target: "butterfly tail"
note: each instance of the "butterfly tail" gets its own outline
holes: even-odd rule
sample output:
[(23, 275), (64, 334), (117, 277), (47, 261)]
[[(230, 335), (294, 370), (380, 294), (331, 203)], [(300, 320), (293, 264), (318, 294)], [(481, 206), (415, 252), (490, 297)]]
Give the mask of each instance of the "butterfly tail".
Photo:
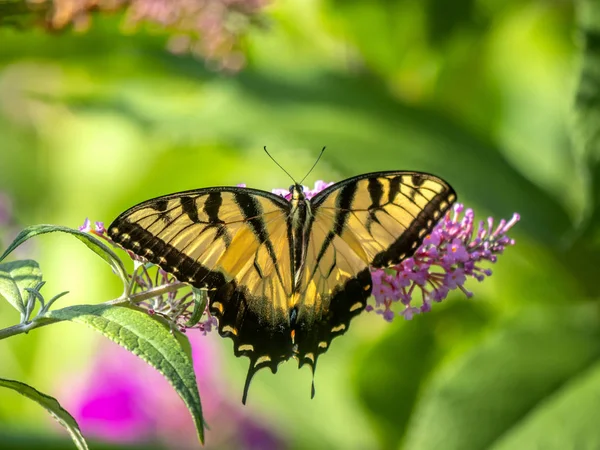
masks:
[(253, 366), (255, 365), (251, 363), (249, 367), (249, 368), (246, 379), (243, 392), (242, 402), (245, 406), (246, 403), (248, 392), (252, 378), (256, 372), (256, 370)]

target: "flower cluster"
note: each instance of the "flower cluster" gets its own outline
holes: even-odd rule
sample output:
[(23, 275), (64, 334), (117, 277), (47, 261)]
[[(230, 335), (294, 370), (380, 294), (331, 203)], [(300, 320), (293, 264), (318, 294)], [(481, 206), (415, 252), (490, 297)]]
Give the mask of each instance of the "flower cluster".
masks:
[(242, 36), (259, 15), (263, 8), (268, 4), (269, 0), (45, 0), (37, 1), (29, 0), (38, 10), (43, 3), (51, 8), (48, 26), (55, 29), (60, 29), (71, 23), (78, 29), (86, 29), (89, 25), (91, 12), (97, 10), (110, 12), (125, 9), (127, 13), (126, 24), (134, 26), (144, 22), (168, 29), (174, 33), (168, 45), (169, 49), (176, 53), (190, 52), (214, 64), (217, 69), (237, 71), (245, 64), (244, 56), (239, 49), (239, 43)]
[(105, 235), (106, 230), (103, 222), (96, 221), (93, 228), (90, 220), (87, 217), (84, 222), (78, 229), (83, 232), (90, 233), (90, 232), (96, 235), (101, 237)]
[[(490, 269), (482, 267), (481, 263), (495, 263), (499, 254), (508, 246), (514, 245), (514, 240), (508, 237), (507, 233), (521, 217), (516, 212), (508, 222), (503, 219), (495, 226), (491, 217), (475, 226), (473, 209), (464, 209), (463, 204), (456, 204), (435, 227), (412, 257), (406, 259), (399, 264), (388, 269), (372, 269), (374, 306), (368, 305), (366, 310), (375, 311), (388, 321), (393, 320), (395, 314), (391, 307), (398, 302), (403, 305), (399, 315), (409, 320), (416, 314), (430, 311), (432, 302), (442, 302), (451, 290), (459, 289), (469, 298), (473, 294), (463, 286), (469, 277), (481, 281), (493, 273)], [(419, 296), (421, 301), (420, 306), (415, 305)]]

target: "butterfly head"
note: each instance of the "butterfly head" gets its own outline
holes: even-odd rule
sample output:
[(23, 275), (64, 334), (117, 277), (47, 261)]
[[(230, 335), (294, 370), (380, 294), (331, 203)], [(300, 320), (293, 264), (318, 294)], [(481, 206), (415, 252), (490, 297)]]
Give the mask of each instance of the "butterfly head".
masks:
[(299, 184), (294, 184), (289, 187), (289, 190), (293, 201), (301, 201), (306, 199), (303, 186)]

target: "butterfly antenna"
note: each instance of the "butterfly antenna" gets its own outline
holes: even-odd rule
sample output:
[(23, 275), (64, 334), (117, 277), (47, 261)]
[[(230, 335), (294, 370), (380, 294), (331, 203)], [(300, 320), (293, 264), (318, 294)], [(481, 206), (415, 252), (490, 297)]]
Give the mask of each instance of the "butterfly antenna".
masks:
[(323, 147), (320, 154), (315, 162), (311, 168), (305, 176), (299, 183), (300, 185), (305, 180), (315, 167), (319, 161), (324, 152), (326, 148), (327, 147)]
[(268, 156), (272, 159), (275, 164), (280, 168), (291, 178), (295, 185), (296, 184), (297, 184), (293, 177), (275, 160), (267, 150), (266, 146), (264, 146), (264, 150)]

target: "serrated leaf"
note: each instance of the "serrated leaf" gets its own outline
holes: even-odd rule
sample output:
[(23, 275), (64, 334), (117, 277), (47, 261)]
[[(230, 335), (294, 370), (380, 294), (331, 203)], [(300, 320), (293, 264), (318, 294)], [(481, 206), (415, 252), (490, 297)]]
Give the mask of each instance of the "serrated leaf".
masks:
[(89, 326), (144, 360), (160, 372), (169, 382), (183, 400), (191, 413), (197, 429), (199, 439), (202, 443), (204, 438), (202, 412), (200, 399), (192, 361), (187, 352), (167, 327), (144, 312), (126, 307), (102, 305), (78, 305), (48, 312), (45, 317), (50, 319), (65, 320), (83, 324)]
[(61, 232), (69, 234), (73, 236), (85, 244), (91, 250), (98, 255), (110, 265), (115, 273), (121, 278), (126, 289), (128, 282), (128, 278), (126, 270), (120, 258), (105, 244), (91, 234), (77, 230), (62, 226), (42, 224), (29, 227), (20, 232), (4, 253), (0, 257), (0, 261), (4, 260), (11, 252), (23, 243), (33, 237), (44, 234), (55, 232)]
[(24, 383), (18, 381), (3, 379), (0, 378), (0, 386), (11, 389), (36, 402), (44, 408), (67, 430), (78, 449), (83, 450), (89, 449), (87, 444), (76, 421), (60, 404), (55, 398), (42, 393), (34, 388)]
[(563, 386), (576, 379), (600, 358), (600, 324), (594, 307), (535, 308), (499, 328), (480, 345), (438, 371), (425, 388), (409, 425), (404, 448), (424, 450), (441, 448), (466, 450), (488, 448), (499, 439), (522, 426), (530, 413), (552, 399)]
[(42, 280), (42, 274), (37, 262), (32, 260), (21, 260), (0, 264), (0, 296), (5, 299), (23, 315), (25, 314), (25, 306), (27, 298), (30, 294), (26, 291), (26, 288), (33, 288), (39, 284)]

